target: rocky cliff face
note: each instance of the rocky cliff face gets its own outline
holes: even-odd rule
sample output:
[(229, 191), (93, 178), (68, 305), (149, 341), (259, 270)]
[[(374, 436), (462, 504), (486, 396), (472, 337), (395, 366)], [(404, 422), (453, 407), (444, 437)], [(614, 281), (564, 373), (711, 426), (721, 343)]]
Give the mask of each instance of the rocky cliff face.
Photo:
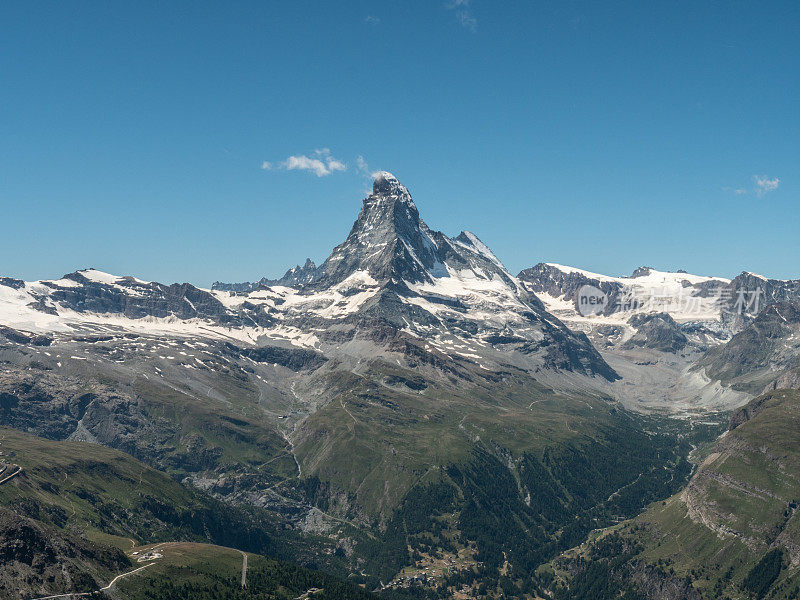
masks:
[(99, 588), (96, 578), (106, 578), (109, 573), (116, 573), (130, 566), (130, 562), (120, 550), (92, 545), (80, 537), (57, 531), (31, 519), (19, 516), (5, 508), (0, 508), (0, 593), (3, 598), (22, 600), (38, 593), (44, 594), (55, 589), (67, 592), (92, 592)]
[(603, 313), (607, 315), (617, 311), (619, 294), (623, 287), (621, 282), (600, 275), (577, 269), (566, 268), (561, 266), (547, 263), (540, 263), (532, 267), (525, 269), (518, 274), (518, 278), (532, 291), (537, 294), (545, 294), (550, 298), (564, 302), (568, 307), (570, 303), (577, 314), (578, 309), (576, 301), (579, 290), (584, 286), (592, 286), (598, 288), (608, 295), (609, 301)]
[(629, 324), (636, 329), (636, 333), (625, 342), (624, 348), (645, 347), (672, 353), (680, 351), (686, 347), (688, 340), (672, 317), (665, 313), (653, 313), (649, 314), (636, 314), (629, 319)]
[(800, 389), (800, 367), (798, 368), (791, 369), (785, 372), (774, 381), (767, 385), (763, 393), (779, 389)]
[(752, 392), (757, 393), (787, 372), (800, 366), (800, 303), (779, 301), (766, 306), (738, 333), (726, 344), (712, 349), (701, 359), (700, 364), (710, 376), (720, 379), (727, 383)]
[(732, 280), (725, 290), (721, 310), (721, 317), (724, 323), (734, 332), (739, 332), (755, 319), (762, 310), (772, 304), (779, 302), (800, 302), (800, 280), (779, 280), (766, 278), (760, 275), (748, 272), (743, 272)]
[(259, 288), (276, 286), (289, 287), (299, 287), (311, 282), (318, 276), (318, 269), (315, 263), (308, 257), (303, 265), (298, 265), (287, 270), (283, 276), (277, 279), (270, 279), (265, 277), (256, 282), (232, 283), (215, 282), (212, 286), (212, 290), (246, 293), (251, 292)]

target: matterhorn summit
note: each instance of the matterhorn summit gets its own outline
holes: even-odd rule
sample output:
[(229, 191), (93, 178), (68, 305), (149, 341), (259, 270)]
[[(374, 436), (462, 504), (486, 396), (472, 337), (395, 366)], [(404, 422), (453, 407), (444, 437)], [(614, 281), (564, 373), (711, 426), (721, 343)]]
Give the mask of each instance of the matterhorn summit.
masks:
[(545, 377), (543, 371), (558, 371), (614, 379), (616, 375), (583, 334), (573, 332), (546, 310), (540, 300), (513, 275), (474, 233), (464, 232), (453, 238), (430, 228), (422, 219), (409, 191), (392, 173), (381, 172), (375, 175), (372, 193), (363, 200), (360, 212), (348, 236), (318, 268), (310, 259), (275, 281), (264, 279), (252, 284), (217, 284), (212, 291), (186, 284), (169, 285), (87, 272), (45, 282), (0, 281), (0, 315), (7, 315), (6, 326), (40, 334), (113, 330), (158, 336), (167, 335), (216, 338), (264, 347), (300, 347), (320, 354), (304, 355), (302, 360), (370, 360), (389, 354), (395, 363), (423, 358), (446, 368), (476, 369), (484, 375), (504, 364)]

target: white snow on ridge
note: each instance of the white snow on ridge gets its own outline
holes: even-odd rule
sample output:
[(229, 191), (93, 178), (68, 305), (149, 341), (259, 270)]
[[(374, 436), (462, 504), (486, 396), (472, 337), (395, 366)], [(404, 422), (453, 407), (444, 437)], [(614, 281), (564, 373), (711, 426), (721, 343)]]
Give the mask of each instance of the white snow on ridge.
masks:
[[(161, 318), (157, 317), (130, 318), (116, 313), (77, 312), (53, 302), (48, 298), (54, 289), (44, 283), (52, 283), (62, 287), (74, 288), (81, 285), (69, 279), (50, 282), (27, 282), (19, 290), (0, 284), (0, 324), (25, 332), (52, 334), (69, 334), (84, 330), (128, 331), (148, 335), (165, 335), (181, 337), (227, 339), (245, 343), (255, 344), (258, 338), (266, 334), (268, 330), (258, 327), (233, 328), (217, 325), (209, 320), (199, 319), (182, 319), (173, 316)], [(294, 330), (276, 328), (269, 337), (282, 339), (294, 345), (313, 348), (319, 343), (315, 336)], [(92, 280), (120, 289), (132, 295), (140, 295), (138, 290), (122, 287), (117, 284), (122, 278), (93, 270), (80, 272), (84, 274), (90, 273)], [(28, 306), (36, 302), (43, 297), (51, 307), (55, 308), (58, 314), (53, 315)]]
[(77, 272), (90, 280), (98, 283), (111, 284), (115, 284), (122, 277), (120, 277), (94, 269), (84, 269)]
[(69, 329), (62, 324), (59, 316), (49, 314), (33, 309), (27, 305), (35, 301), (33, 297), (28, 290), (29, 286), (33, 286), (37, 283), (27, 284), (22, 288), (17, 290), (7, 286), (0, 285), (0, 324), (28, 331), (40, 332), (45, 331), (68, 331)]
[(676, 322), (720, 321), (721, 317), (719, 299), (719, 294), (700, 296), (696, 286), (709, 283), (716, 283), (722, 286), (729, 284), (730, 280), (725, 278), (708, 276), (701, 276), (679, 272), (664, 272), (651, 269), (646, 275), (634, 277), (612, 277), (553, 263), (544, 263), (564, 273), (577, 273), (603, 283), (607, 282), (617, 284), (621, 287), (620, 296), (628, 301), (635, 301), (640, 308), (621, 311), (608, 315), (581, 315), (575, 308), (574, 299), (565, 296), (557, 298), (547, 293), (537, 292), (537, 296), (542, 300), (548, 311), (566, 321), (586, 323), (619, 325), (625, 323), (635, 313), (667, 312)]
[(702, 276), (679, 272), (667, 272), (651, 269), (648, 275), (638, 277), (620, 276), (610, 276), (596, 273), (573, 267), (562, 265), (555, 263), (544, 263), (547, 265), (555, 268), (567, 274), (576, 273), (601, 281), (617, 282), (624, 285), (628, 285), (637, 283), (646, 284), (679, 284), (683, 281), (687, 281), (694, 285), (710, 281), (716, 281), (724, 283), (730, 283), (730, 279), (714, 276)]
[[(24, 331), (36, 333), (73, 333), (86, 327), (124, 330), (143, 334), (230, 339), (246, 343), (255, 343), (262, 337), (274, 340), (282, 340), (301, 347), (318, 347), (319, 341), (316, 335), (282, 324), (271, 327), (224, 327), (206, 319), (183, 319), (173, 316), (161, 318), (153, 317), (131, 318), (115, 313), (77, 312), (50, 300), (54, 285), (61, 288), (78, 288), (82, 285), (69, 278), (55, 281), (26, 282), (20, 289), (0, 285), (0, 324)], [(303, 294), (295, 288), (279, 286), (257, 290), (248, 294), (232, 294), (226, 291), (205, 290), (216, 298), (230, 311), (236, 311), (245, 303), (265, 306), (278, 317), (315, 316), (326, 319), (342, 319), (356, 311), (379, 290), (378, 283), (365, 271), (357, 271), (333, 288), (314, 294)], [(134, 278), (123, 278), (91, 269), (79, 272), (89, 280), (110, 286), (130, 296), (142, 296), (145, 292), (133, 286), (124, 286), (125, 281), (148, 284)], [(54, 315), (29, 307), (41, 299), (59, 313)]]
[(616, 281), (623, 278), (608, 276), (596, 273), (573, 267), (562, 265), (555, 263), (545, 263), (546, 265), (554, 268), (566, 274), (576, 273), (584, 276), (588, 278), (595, 279), (601, 281)]
[(501, 269), (506, 271), (505, 267), (492, 251), (474, 234), (468, 231), (464, 231), (463, 234), (470, 240), (471, 246), (465, 244), (457, 239), (453, 239), (452, 241), (461, 247), (477, 253), (488, 259)]
[(767, 279), (766, 277), (760, 274), (752, 272), (745, 272), (745, 274), (749, 275), (762, 280), (766, 281)]
[(616, 278), (622, 283), (640, 283), (644, 285), (659, 284), (681, 285), (682, 282), (687, 281), (693, 285), (713, 281), (727, 284), (731, 281), (730, 279), (712, 276), (702, 276), (679, 272), (667, 272), (652, 270), (648, 275), (637, 277), (628, 277)]

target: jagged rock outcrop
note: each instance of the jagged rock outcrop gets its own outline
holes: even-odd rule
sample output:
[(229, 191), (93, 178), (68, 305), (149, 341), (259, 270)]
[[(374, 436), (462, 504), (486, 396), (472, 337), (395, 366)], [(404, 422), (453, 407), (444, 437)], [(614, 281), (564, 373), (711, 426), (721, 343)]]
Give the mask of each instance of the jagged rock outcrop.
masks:
[(283, 276), (277, 279), (263, 278), (256, 282), (231, 283), (215, 282), (212, 286), (212, 290), (239, 292), (240, 293), (247, 293), (260, 288), (275, 286), (294, 287), (300, 287), (313, 281), (317, 276), (319, 271), (314, 262), (308, 257), (303, 265), (298, 265), (287, 270)]
[(80, 537), (67, 534), (28, 518), (17, 515), (12, 511), (0, 506), (0, 596), (10, 600), (27, 598), (57, 591), (62, 593), (77, 592), (92, 592), (99, 588), (96, 578), (99, 573), (116, 573), (129, 567), (130, 563), (121, 550), (93, 545)]
[(710, 349), (698, 364), (712, 377), (757, 393), (786, 370), (800, 366), (800, 303), (780, 301), (768, 305), (726, 344)]
[(763, 393), (779, 389), (800, 389), (800, 367), (787, 371), (766, 387)]
[(780, 280), (767, 278), (751, 272), (743, 272), (730, 282), (725, 291), (721, 308), (722, 321), (735, 332), (742, 331), (749, 323), (753, 321), (762, 310), (772, 304), (779, 302), (800, 302), (800, 279), (790, 280)]
[(652, 314), (636, 314), (629, 319), (629, 324), (635, 328), (637, 332), (622, 346), (626, 348), (645, 347), (665, 352), (678, 352), (685, 348), (688, 340), (672, 317), (665, 313), (656, 313)]

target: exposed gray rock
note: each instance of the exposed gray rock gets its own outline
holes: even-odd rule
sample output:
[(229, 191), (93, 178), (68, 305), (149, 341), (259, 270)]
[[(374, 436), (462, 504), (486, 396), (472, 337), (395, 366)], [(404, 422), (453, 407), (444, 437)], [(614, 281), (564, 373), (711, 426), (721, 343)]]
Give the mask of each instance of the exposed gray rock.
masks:
[(175, 433), (173, 425), (148, 413), (142, 401), (118, 389), (56, 373), (34, 369), (27, 370), (5, 367), (0, 372), (0, 423), (53, 440), (80, 439), (98, 443), (122, 450), (147, 463), (158, 465), (171, 450), (168, 441)]
[(677, 352), (685, 348), (688, 341), (686, 337), (680, 330), (678, 325), (671, 316), (665, 313), (655, 313), (653, 314), (637, 314), (631, 317), (628, 321), (630, 325), (636, 328), (636, 332), (623, 346), (624, 348), (645, 347), (667, 352)]
[(536, 293), (545, 293), (555, 298), (563, 298), (576, 302), (579, 290), (586, 285), (596, 287), (608, 295), (609, 301), (604, 310), (603, 314), (611, 314), (618, 309), (618, 298), (622, 285), (616, 282), (604, 281), (590, 277), (578, 271), (566, 272), (553, 265), (545, 263), (540, 263), (532, 267), (524, 270), (518, 274), (518, 278), (526, 283), (530, 290)]
[(761, 391), (767, 383), (779, 377), (782, 372), (800, 366), (800, 302), (778, 301), (766, 306), (738, 333), (725, 344), (709, 350), (699, 363), (711, 377), (749, 387), (755, 393)]
[(12, 288), (13, 289), (21, 289), (26, 283), (22, 280), (16, 279), (8, 277), (0, 277), (0, 285)]
[(283, 276), (277, 279), (270, 279), (265, 277), (256, 282), (232, 283), (215, 282), (212, 286), (213, 290), (240, 292), (250, 292), (259, 288), (273, 286), (300, 287), (313, 281), (319, 275), (319, 270), (313, 261), (308, 257), (303, 265), (298, 265), (287, 270)]
[(800, 368), (795, 368), (784, 373), (773, 382), (766, 387), (764, 391), (765, 392), (781, 389), (800, 389)]
[(766, 307), (777, 302), (800, 302), (800, 279), (790, 280), (783, 280), (769, 279), (750, 272), (743, 272), (732, 280), (725, 292), (723, 305), (721, 311), (723, 321), (735, 332), (741, 331)]
[(37, 346), (48, 346), (52, 344), (53, 340), (52, 336), (34, 334), (20, 331), (6, 326), (0, 325), (0, 334), (10, 341), (20, 344), (31, 344)]

